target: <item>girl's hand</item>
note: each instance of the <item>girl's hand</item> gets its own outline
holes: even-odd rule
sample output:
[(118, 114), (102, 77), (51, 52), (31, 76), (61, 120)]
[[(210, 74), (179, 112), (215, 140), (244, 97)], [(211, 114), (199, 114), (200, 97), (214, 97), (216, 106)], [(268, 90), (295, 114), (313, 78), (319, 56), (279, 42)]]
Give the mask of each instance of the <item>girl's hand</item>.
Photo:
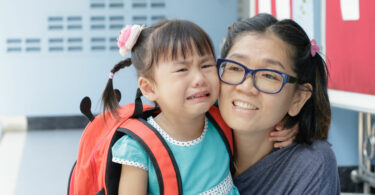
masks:
[(270, 132), (269, 139), (270, 141), (274, 142), (274, 147), (277, 148), (283, 148), (288, 146), (292, 144), (294, 139), (298, 132), (298, 124), (297, 124), (290, 129), (284, 129), (283, 126), (283, 122), (279, 122), (275, 127), (275, 130)]

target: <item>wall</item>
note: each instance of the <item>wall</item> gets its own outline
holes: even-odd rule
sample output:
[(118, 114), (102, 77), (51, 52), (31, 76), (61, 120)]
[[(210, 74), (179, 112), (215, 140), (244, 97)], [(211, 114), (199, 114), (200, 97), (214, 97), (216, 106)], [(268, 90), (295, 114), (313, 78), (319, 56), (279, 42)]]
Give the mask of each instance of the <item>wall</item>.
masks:
[[(226, 32), (226, 27), (236, 20), (237, 1), (217, 0), (112, 0), (86, 0), (82, 1), (66, 0), (35, 0), (31, 1), (21, 0), (0, 0), (0, 73), (0, 116), (24, 115), (29, 116), (49, 116), (76, 115), (80, 114), (79, 103), (84, 96), (90, 96), (93, 103), (93, 112), (100, 112), (99, 99), (107, 81), (109, 72), (113, 65), (122, 59), (116, 48), (116, 38), (123, 25), (131, 23), (136, 23), (150, 25), (163, 18), (174, 19), (187, 19), (197, 23), (212, 37), (217, 53), (219, 52), (219, 45)], [(132, 67), (115, 75), (114, 86), (122, 91), (123, 97), (121, 104), (132, 102), (135, 96), (136, 84), (136, 74)]]

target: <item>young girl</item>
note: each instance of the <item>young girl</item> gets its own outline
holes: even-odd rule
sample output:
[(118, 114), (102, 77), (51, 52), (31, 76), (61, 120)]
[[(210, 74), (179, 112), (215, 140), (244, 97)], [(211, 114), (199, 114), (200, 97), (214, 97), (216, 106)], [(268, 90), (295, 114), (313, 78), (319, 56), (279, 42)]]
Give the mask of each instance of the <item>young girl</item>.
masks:
[[(120, 54), (125, 55), (131, 50), (131, 57), (117, 64), (111, 72), (110, 78), (112, 79), (115, 72), (122, 68), (133, 64), (137, 71), (139, 88), (144, 96), (158, 105), (162, 112), (155, 117), (150, 117), (146, 120), (160, 133), (170, 148), (176, 160), (182, 181), (183, 194), (238, 194), (237, 188), (233, 184), (229, 167), (230, 158), (227, 152), (226, 147), (218, 132), (210, 121), (204, 115), (217, 99), (219, 91), (219, 81), (215, 64), (214, 52), (210, 38), (201, 28), (191, 22), (179, 20), (162, 21), (148, 28), (136, 25), (124, 27), (119, 39)], [(112, 148), (113, 162), (122, 164), (119, 188), (119, 194), (159, 194), (158, 179), (150, 159), (138, 142), (125, 135), (116, 142)], [(111, 79), (103, 95), (104, 108), (116, 112), (117, 102), (113, 92)]]
[[(318, 52), (319, 48), (314, 40), (310, 41), (306, 33), (296, 22), (287, 19), (279, 21), (269, 14), (261, 14), (254, 17), (234, 24), (230, 27), (221, 52), (222, 59), (218, 60), (217, 64), (222, 82), (220, 91), (219, 106), (221, 114), (226, 123), (233, 129), (236, 153), (234, 159), (236, 167), (236, 174), (234, 181), (241, 194), (340, 194), (340, 186), (335, 156), (327, 140), (331, 116), (330, 105), (327, 90), (327, 66)], [(296, 137), (294, 145), (281, 149), (274, 149), (267, 138), (269, 132), (273, 130), (273, 126), (283, 119), (287, 125), (299, 124), (299, 131)]]
[[(171, 20), (158, 23), (148, 28), (136, 25), (124, 27), (119, 39), (120, 54), (124, 55), (131, 50), (131, 58), (125, 60), (116, 65), (110, 76), (112, 78), (114, 73), (121, 68), (133, 64), (137, 71), (139, 88), (144, 96), (158, 105), (162, 112), (155, 117), (150, 117), (146, 120), (160, 133), (171, 149), (178, 166), (180, 172), (184, 194), (239, 194), (233, 184), (229, 167), (230, 158), (225, 145), (218, 132), (212, 124), (204, 115), (217, 99), (219, 91), (219, 83), (212, 44), (207, 34), (199, 27), (191, 22), (178, 20)], [(129, 136), (125, 135), (116, 142), (112, 148), (113, 162), (122, 164), (119, 186), (119, 194), (159, 194), (158, 179), (150, 159), (140, 144)], [(115, 112), (117, 103), (114, 96), (108, 97), (113, 93), (111, 83), (106, 90), (103, 97), (104, 107)]]

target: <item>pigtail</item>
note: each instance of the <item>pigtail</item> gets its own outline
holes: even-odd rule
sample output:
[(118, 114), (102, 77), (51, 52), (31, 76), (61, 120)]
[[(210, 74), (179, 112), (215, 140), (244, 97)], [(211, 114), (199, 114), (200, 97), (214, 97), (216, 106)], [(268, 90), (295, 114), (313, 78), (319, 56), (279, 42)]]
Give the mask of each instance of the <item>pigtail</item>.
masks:
[(308, 71), (304, 72), (312, 72), (309, 77), (308, 82), (313, 85), (312, 94), (310, 98), (305, 104), (298, 115), (294, 117), (287, 115), (287, 121), (284, 126), (286, 128), (290, 128), (298, 123), (300, 130), (295, 139), (295, 143), (304, 143), (311, 144), (315, 140), (326, 140), (328, 137), (328, 133), (330, 125), (331, 117), (331, 109), (328, 95), (327, 91), (328, 77), (329, 73), (325, 62), (319, 53), (314, 56), (308, 56), (308, 58), (304, 61), (309, 63), (308, 67), (312, 68)]
[(118, 116), (118, 112), (117, 109), (119, 105), (118, 101), (117, 100), (118, 98), (113, 88), (113, 77), (116, 72), (125, 67), (127, 67), (131, 65), (132, 63), (130, 58), (128, 58), (124, 60), (115, 65), (110, 72), (110, 77), (104, 90), (102, 95), (103, 109), (103, 113), (108, 110), (115, 116)]
[(316, 56), (312, 57), (312, 64), (315, 68), (315, 77), (314, 79), (315, 83), (315, 87), (312, 92), (314, 103), (314, 110), (316, 129), (316, 139), (328, 139), (328, 132), (330, 124), (331, 118), (331, 110), (328, 93), (327, 92), (328, 79), (329, 73), (325, 62), (322, 58), (318, 52)]

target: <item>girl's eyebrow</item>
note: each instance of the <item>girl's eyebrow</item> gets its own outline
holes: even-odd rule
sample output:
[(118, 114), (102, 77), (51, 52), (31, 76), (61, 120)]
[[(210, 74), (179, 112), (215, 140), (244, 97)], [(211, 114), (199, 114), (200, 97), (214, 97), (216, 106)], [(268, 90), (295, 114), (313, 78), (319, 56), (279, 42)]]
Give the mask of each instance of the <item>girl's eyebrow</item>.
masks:
[(204, 62), (211, 61), (209, 60), (214, 60), (212, 56), (203, 56), (199, 61), (200, 64)]
[(188, 60), (185, 59), (181, 60), (176, 61), (176, 64), (187, 65), (192, 63), (192, 60)]
[[(187, 65), (192, 64), (193, 60), (189, 59), (190, 60), (184, 59), (182, 60), (180, 60), (176, 61), (176, 64)], [(199, 59), (199, 63), (202, 63), (210, 60), (214, 58), (210, 56), (204, 56)]]

